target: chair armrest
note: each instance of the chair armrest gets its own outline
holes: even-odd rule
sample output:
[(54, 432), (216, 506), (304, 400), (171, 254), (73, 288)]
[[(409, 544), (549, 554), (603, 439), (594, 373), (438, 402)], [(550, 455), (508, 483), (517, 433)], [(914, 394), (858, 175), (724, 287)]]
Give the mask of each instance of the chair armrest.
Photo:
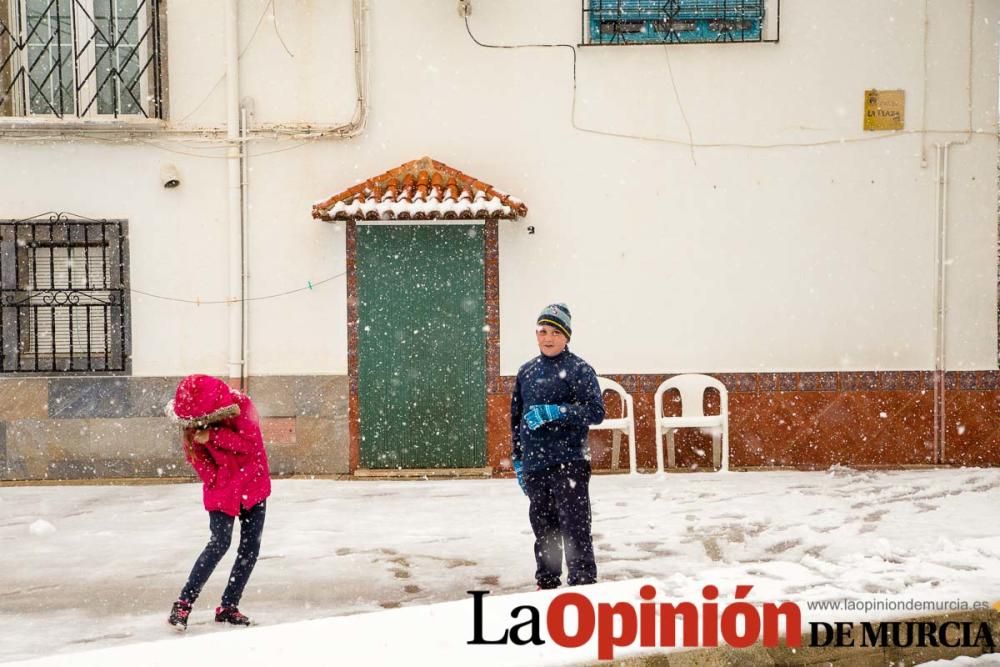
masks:
[(661, 417), (658, 421), (661, 426), (670, 428), (677, 427), (700, 427), (723, 426), (724, 415), (709, 415), (707, 416), (669, 417)]

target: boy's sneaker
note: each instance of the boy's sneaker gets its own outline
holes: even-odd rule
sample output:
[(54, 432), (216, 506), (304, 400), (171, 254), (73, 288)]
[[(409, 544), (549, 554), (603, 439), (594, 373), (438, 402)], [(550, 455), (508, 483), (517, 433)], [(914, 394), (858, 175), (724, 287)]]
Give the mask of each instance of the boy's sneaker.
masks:
[(236, 625), (247, 626), (251, 625), (251, 620), (239, 611), (237, 607), (233, 606), (221, 606), (216, 608), (215, 619), (216, 622), (225, 623)]
[(168, 619), (169, 624), (179, 631), (186, 631), (188, 619), (192, 607), (191, 603), (179, 599), (173, 603), (172, 609)]

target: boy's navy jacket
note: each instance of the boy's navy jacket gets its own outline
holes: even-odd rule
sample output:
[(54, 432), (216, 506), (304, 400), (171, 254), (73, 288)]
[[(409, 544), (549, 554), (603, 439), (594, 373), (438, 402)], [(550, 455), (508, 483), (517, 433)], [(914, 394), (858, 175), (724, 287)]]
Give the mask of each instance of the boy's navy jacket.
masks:
[[(605, 409), (596, 374), (591, 366), (567, 349), (555, 357), (540, 355), (527, 362), (519, 369), (511, 401), (512, 459), (522, 461), (524, 473), (530, 473), (566, 462), (590, 459), (587, 442), (589, 425), (599, 423), (604, 419)], [(543, 424), (532, 432), (522, 417), (533, 405), (558, 404), (563, 412), (563, 418)]]

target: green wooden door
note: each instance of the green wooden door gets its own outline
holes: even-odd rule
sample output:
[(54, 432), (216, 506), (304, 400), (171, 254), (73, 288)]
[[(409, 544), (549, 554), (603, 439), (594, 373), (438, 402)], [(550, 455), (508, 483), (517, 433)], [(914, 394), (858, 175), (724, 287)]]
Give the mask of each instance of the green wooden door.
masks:
[(484, 241), (482, 225), (413, 225), (359, 225), (357, 229), (356, 264), (358, 303), (358, 347), (361, 468), (387, 468), (479, 467), (485, 465), (485, 368)]

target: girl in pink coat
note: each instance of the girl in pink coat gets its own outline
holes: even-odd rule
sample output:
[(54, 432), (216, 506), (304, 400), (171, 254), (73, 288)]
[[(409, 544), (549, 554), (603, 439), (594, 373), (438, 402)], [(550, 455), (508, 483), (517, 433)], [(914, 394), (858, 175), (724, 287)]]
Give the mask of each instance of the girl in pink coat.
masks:
[(210, 540), (196, 561), (187, 582), (173, 606), (168, 622), (178, 630), (185, 630), (191, 609), (206, 582), (229, 547), (235, 520), (240, 520), (240, 539), (235, 563), (215, 616), (215, 621), (237, 625), (250, 625), (251, 620), (237, 610), (240, 599), (258, 557), (265, 516), (266, 500), (271, 490), (268, 460), (261, 433), (258, 412), (249, 398), (216, 378), (204, 375), (191, 375), (179, 382), (174, 399), (167, 407), (168, 415), (184, 427), (184, 448), (186, 457), (202, 480), (205, 509), (209, 512)]

